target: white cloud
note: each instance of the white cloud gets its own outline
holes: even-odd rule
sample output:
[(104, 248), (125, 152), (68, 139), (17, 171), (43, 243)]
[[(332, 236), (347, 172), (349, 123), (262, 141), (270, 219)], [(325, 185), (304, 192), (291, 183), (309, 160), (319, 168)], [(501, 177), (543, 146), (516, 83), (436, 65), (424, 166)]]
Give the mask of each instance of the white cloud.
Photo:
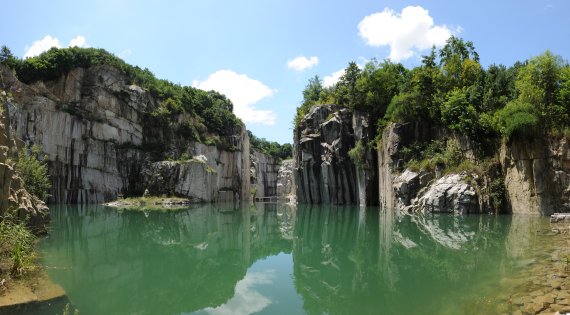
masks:
[(337, 71), (332, 73), (333, 74), (324, 77), (323, 80), (323, 85), (326, 87), (330, 87), (334, 85), (339, 81), (340, 77), (344, 74), (345, 70), (344, 68), (342, 69)]
[(253, 105), (263, 99), (272, 96), (276, 91), (269, 88), (259, 81), (251, 78), (244, 74), (239, 74), (230, 70), (220, 70), (209, 75), (205, 81), (193, 81), (192, 86), (205, 90), (214, 90), (226, 95), (231, 100), (234, 105), (234, 113), (246, 123), (258, 123), (268, 125), (274, 125), (276, 121), (276, 115), (272, 111), (255, 109)]
[[(46, 35), (43, 39), (34, 41), (31, 46), (26, 46), (25, 51), (24, 58), (28, 58), (31, 57), (36, 56), (48, 50), (53, 47), (61, 48), (60, 40), (57, 38), (50, 35)], [(68, 47), (75, 47), (73, 46), (82, 47), (88, 47), (85, 37), (79, 35), (74, 38), (70, 40)]]
[(214, 315), (229, 315), (231, 314), (244, 315), (256, 313), (261, 311), (273, 302), (269, 298), (261, 294), (255, 287), (264, 284), (272, 284), (275, 277), (275, 270), (266, 270), (259, 272), (248, 272), (244, 278), (236, 283), (234, 296), (224, 304), (214, 308), (209, 307), (205, 309), (206, 313)]
[(76, 47), (74, 46), (81, 47), (88, 47), (85, 37), (78, 35), (69, 42), (69, 47)]
[[(421, 50), (431, 48), (433, 45), (440, 46), (454, 33), (451, 29), (445, 25), (434, 25), (434, 22), (428, 11), (420, 6), (408, 6), (403, 9), (401, 13), (397, 13), (387, 7), (381, 12), (374, 13), (365, 17), (358, 25), (359, 35), (365, 40), (368, 45), (376, 47), (383, 46), (390, 46), (390, 53), (389, 58), (394, 61), (398, 61), (409, 58)], [(462, 28), (458, 27), (454, 32), (460, 32)]]
[(312, 68), (313, 67), (319, 64), (319, 60), (317, 56), (313, 56), (308, 58), (303, 56), (301, 56), (287, 62), (288, 68), (293, 69), (297, 71), (301, 71)]
[(59, 48), (61, 47), (60, 43), (58, 39), (47, 34), (43, 39), (34, 41), (31, 46), (26, 46), (25, 51), (24, 58), (36, 56), (40, 54), (45, 51), (49, 50), (50, 48), (55, 47)]

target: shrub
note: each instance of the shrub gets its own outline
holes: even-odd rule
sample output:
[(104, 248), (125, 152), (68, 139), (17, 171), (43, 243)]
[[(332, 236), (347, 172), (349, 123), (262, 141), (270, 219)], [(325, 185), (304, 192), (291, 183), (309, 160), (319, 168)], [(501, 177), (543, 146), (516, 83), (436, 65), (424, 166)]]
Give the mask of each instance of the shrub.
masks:
[(45, 201), (49, 195), (48, 193), (51, 187), (51, 184), (48, 175), (47, 163), (45, 162), (46, 156), (43, 155), (39, 146), (32, 146), (29, 153), (25, 148), (20, 151), (18, 155), (18, 159), (16, 163), (16, 170), (23, 181), (27, 191), (40, 199)]
[(469, 135), (475, 135), (478, 125), (478, 114), (474, 107), (470, 104), (466, 94), (463, 90), (455, 89), (449, 93), (448, 98), (445, 102), (442, 103), (441, 110), (442, 122), (452, 130)]
[(393, 97), (386, 111), (386, 115), (385, 116), (387, 120), (397, 122), (405, 122), (414, 120), (418, 119), (421, 114), (421, 111), (418, 105), (420, 104), (419, 99), (419, 95), (416, 93), (406, 93), (402, 94), (399, 94)]
[(357, 168), (358, 169), (362, 169), (366, 161), (366, 145), (365, 145), (363, 140), (359, 140), (356, 144), (354, 148), (350, 149), (348, 152), (348, 154), (350, 158), (354, 163)]
[(0, 259), (4, 260), (7, 259), (11, 260), (11, 274), (14, 276), (21, 276), (24, 272), (33, 268), (33, 263), (34, 253), (33, 249), (35, 237), (26, 226), (25, 222), (16, 223), (14, 218), (8, 216), (1, 219), (0, 224)]
[(538, 132), (538, 128), (537, 130), (539, 119), (536, 110), (531, 104), (525, 103), (518, 101), (511, 101), (504, 108), (500, 110), (495, 114), (497, 118), (500, 131), (505, 137), (509, 138), (513, 136), (535, 136)]

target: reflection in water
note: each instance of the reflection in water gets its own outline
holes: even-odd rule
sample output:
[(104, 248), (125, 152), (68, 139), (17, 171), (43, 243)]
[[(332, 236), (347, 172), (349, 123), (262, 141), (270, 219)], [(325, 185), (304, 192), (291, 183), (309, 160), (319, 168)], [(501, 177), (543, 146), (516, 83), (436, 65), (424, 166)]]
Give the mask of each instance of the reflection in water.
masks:
[(228, 314), (239, 315), (252, 314), (261, 311), (271, 303), (271, 300), (253, 288), (254, 286), (262, 284), (272, 284), (275, 277), (275, 270), (267, 270), (263, 272), (249, 272), (242, 280), (238, 281), (235, 287), (235, 295), (227, 302), (223, 305), (213, 308), (207, 308), (203, 310), (209, 314)]
[(147, 213), (121, 212), (98, 206), (58, 206), (52, 210), (52, 233), (43, 245), (44, 261), (52, 278), (63, 286), (73, 303), (85, 314), (185, 314), (195, 312), (206, 314), (249, 314), (253, 313), (284, 314), (304, 313), (315, 314), (366, 314), (463, 313), (474, 297), (493, 296), (501, 278), (510, 272), (515, 260), (523, 259), (532, 246), (531, 231), (541, 218), (431, 215), (412, 216), (366, 208), (299, 206), (294, 210), (289, 205), (259, 204), (251, 208), (236, 209), (229, 205), (205, 205), (178, 212)]
[(247, 268), (256, 260), (291, 248), (290, 241), (281, 237), (281, 226), (287, 226), (277, 214), (289, 219), (291, 209), (285, 206), (269, 205), (254, 212), (249, 209), (230, 209), (222, 205), (206, 205), (201, 207), (179, 212), (149, 213), (117, 212), (113, 209), (96, 206), (59, 206), (52, 210), (52, 229), (49, 239), (44, 243), (45, 255), (44, 260), (53, 279), (64, 287), (70, 298), (84, 314), (173, 314), (192, 311), (223, 304), (234, 295), (237, 282), (245, 277)]

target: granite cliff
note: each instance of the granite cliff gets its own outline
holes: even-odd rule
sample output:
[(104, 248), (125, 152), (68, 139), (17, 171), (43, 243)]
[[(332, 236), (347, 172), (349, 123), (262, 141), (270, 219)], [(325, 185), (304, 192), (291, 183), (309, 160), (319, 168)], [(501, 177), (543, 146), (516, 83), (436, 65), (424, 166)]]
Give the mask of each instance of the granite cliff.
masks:
[(44, 202), (28, 192), (22, 179), (15, 168), (15, 161), (18, 157), (18, 149), (17, 140), (11, 132), (10, 121), (8, 118), (8, 105), (11, 104), (11, 100), (5, 91), (0, 91), (0, 216), (3, 217), (8, 211), (13, 210), (20, 219), (24, 219), (28, 217), (28, 225), (31, 226), (33, 231), (37, 233), (42, 233), (46, 231), (45, 226), (49, 218), (49, 211)]
[[(375, 135), (367, 118), (362, 114), (337, 105), (318, 105), (311, 108), (295, 129), (294, 150), (294, 165), (298, 201), (304, 203), (379, 205), (383, 208), (414, 212), (442, 212), (462, 214), (473, 213), (524, 213), (547, 214), (570, 210), (570, 156), (567, 137), (542, 137), (505, 141), (497, 148), (490, 148), (491, 153), (485, 162), (477, 159), (476, 146), (468, 137), (453, 132), (443, 127), (421, 121), (405, 123), (393, 123), (386, 126), (375, 152), (365, 145), (359, 161), (349, 157), (349, 152), (358, 146), (358, 141), (371, 142)], [(449, 168), (437, 161), (434, 167), (415, 170), (408, 168), (410, 160), (409, 151), (416, 145), (436, 142), (441, 144), (443, 151), (455, 150), (456, 168)]]
[[(13, 132), (26, 145), (39, 145), (46, 154), (52, 183), (50, 202), (59, 203), (101, 203), (122, 196), (141, 195), (147, 188), (151, 194), (175, 194), (202, 202), (225, 201), (242, 201), (250, 198), (249, 165), (249, 139), (244, 125), (226, 127), (231, 131), (224, 135), (214, 135), (219, 142), (215, 145), (205, 145), (192, 137), (193, 129), (188, 132), (188, 123), (192, 118), (183, 113), (172, 116), (172, 121), (157, 120), (152, 114), (162, 103), (140, 86), (133, 84), (127, 75), (117, 68), (105, 65), (97, 65), (86, 68), (75, 68), (53, 80), (39, 80), (29, 84), (21, 83), (8, 68), (0, 65), (2, 77), (2, 88), (13, 95), (13, 101), (8, 104), (7, 111)], [(209, 129), (201, 132), (212, 134)]]

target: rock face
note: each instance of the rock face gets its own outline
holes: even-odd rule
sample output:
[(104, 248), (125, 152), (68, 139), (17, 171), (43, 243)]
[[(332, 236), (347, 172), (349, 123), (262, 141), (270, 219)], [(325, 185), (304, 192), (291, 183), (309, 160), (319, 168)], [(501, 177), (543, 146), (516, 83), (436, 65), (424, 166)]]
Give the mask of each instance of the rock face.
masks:
[(282, 161), (280, 168), (279, 166), (277, 181), (277, 194), (278, 198), (288, 200), (291, 202), (296, 202), (296, 191), (294, 177), (294, 160), (291, 159)]
[(434, 213), (441, 212), (460, 214), (480, 213), (480, 209), (478, 201), (478, 197), (474, 187), (469, 184), (465, 183), (464, 177), (458, 174), (451, 174), (438, 179), (432, 184), (428, 188), (424, 193), (419, 195), (412, 203), (411, 208), (413, 211), (434, 212)]
[[(197, 194), (183, 195), (205, 201), (225, 200), (230, 195), (233, 202), (249, 198), (249, 155), (241, 152), (249, 152), (249, 140), (244, 125), (227, 139), (233, 145), (234, 150), (223, 150), (212, 146), (208, 147), (188, 139), (179, 133), (149, 123), (148, 113), (159, 104), (150, 94), (138, 86), (130, 85), (129, 80), (117, 69), (107, 66), (94, 66), (86, 69), (76, 68), (52, 82), (37, 82), (29, 86), (19, 82), (6, 67), (0, 66), (4, 80), (4, 87), (14, 95), (15, 101), (10, 110), (10, 119), (17, 136), (27, 143), (40, 145), (48, 157), (48, 164), (52, 185), (50, 203), (100, 203), (114, 199), (121, 195), (141, 195), (146, 188), (161, 182), (147, 174), (175, 172), (182, 181), (174, 191), (183, 191), (197, 183), (186, 175), (197, 170), (194, 166), (188, 169), (187, 165), (153, 164), (161, 160), (148, 151), (160, 146), (166, 151), (193, 156), (204, 154), (215, 176), (204, 173), (200, 180), (212, 180), (213, 193), (204, 189)], [(170, 184), (165, 190), (173, 188)]]
[[(385, 128), (382, 135), (382, 140), (378, 148), (378, 180), (379, 202), (381, 207), (388, 210), (401, 208), (408, 205), (411, 200), (419, 189), (419, 174), (404, 172), (401, 177), (397, 174), (404, 169), (403, 168), (404, 161), (401, 157), (401, 149), (417, 141), (429, 141), (438, 135), (438, 131), (428, 125), (420, 123), (404, 123), (406, 124), (393, 123)], [(422, 174), (424, 183), (430, 179), (430, 175)], [(394, 185), (396, 185), (397, 195), (394, 194), (395, 189)]]
[(551, 214), (555, 212), (570, 212), (570, 152), (568, 146), (568, 139), (564, 138), (558, 139), (551, 139), (517, 140), (502, 144), (501, 152), (501, 162), (505, 176), (505, 185), (507, 192), (507, 198), (513, 213), (530, 213)]
[(268, 155), (262, 153), (254, 149), (253, 152), (250, 156), (251, 166), (250, 170), (251, 178), (251, 187), (253, 194), (256, 198), (265, 197), (273, 197), (277, 196), (277, 179), (280, 166), (274, 158)]
[[(298, 202), (317, 204), (365, 204), (370, 205), (377, 204), (377, 188), (376, 163), (375, 158), (366, 145), (373, 139), (373, 124), (369, 124), (369, 117), (361, 113), (354, 113), (349, 109), (336, 105), (319, 105), (311, 108), (296, 128), (294, 134), (294, 171)], [(357, 168), (354, 163), (349, 157), (348, 153), (361, 140), (365, 147), (362, 164)]]
[(3, 216), (9, 209), (13, 209), (17, 210), (17, 215), (21, 218), (29, 217), (29, 224), (34, 232), (38, 233), (42, 233), (46, 231), (46, 225), (49, 220), (49, 210), (43, 202), (28, 192), (25, 188), (22, 180), (14, 169), (13, 160), (17, 159), (17, 148), (15, 139), (12, 134), (10, 128), (10, 122), (8, 118), (8, 104), (10, 103), (5, 92), (1, 90), (0, 101), (0, 216)]

